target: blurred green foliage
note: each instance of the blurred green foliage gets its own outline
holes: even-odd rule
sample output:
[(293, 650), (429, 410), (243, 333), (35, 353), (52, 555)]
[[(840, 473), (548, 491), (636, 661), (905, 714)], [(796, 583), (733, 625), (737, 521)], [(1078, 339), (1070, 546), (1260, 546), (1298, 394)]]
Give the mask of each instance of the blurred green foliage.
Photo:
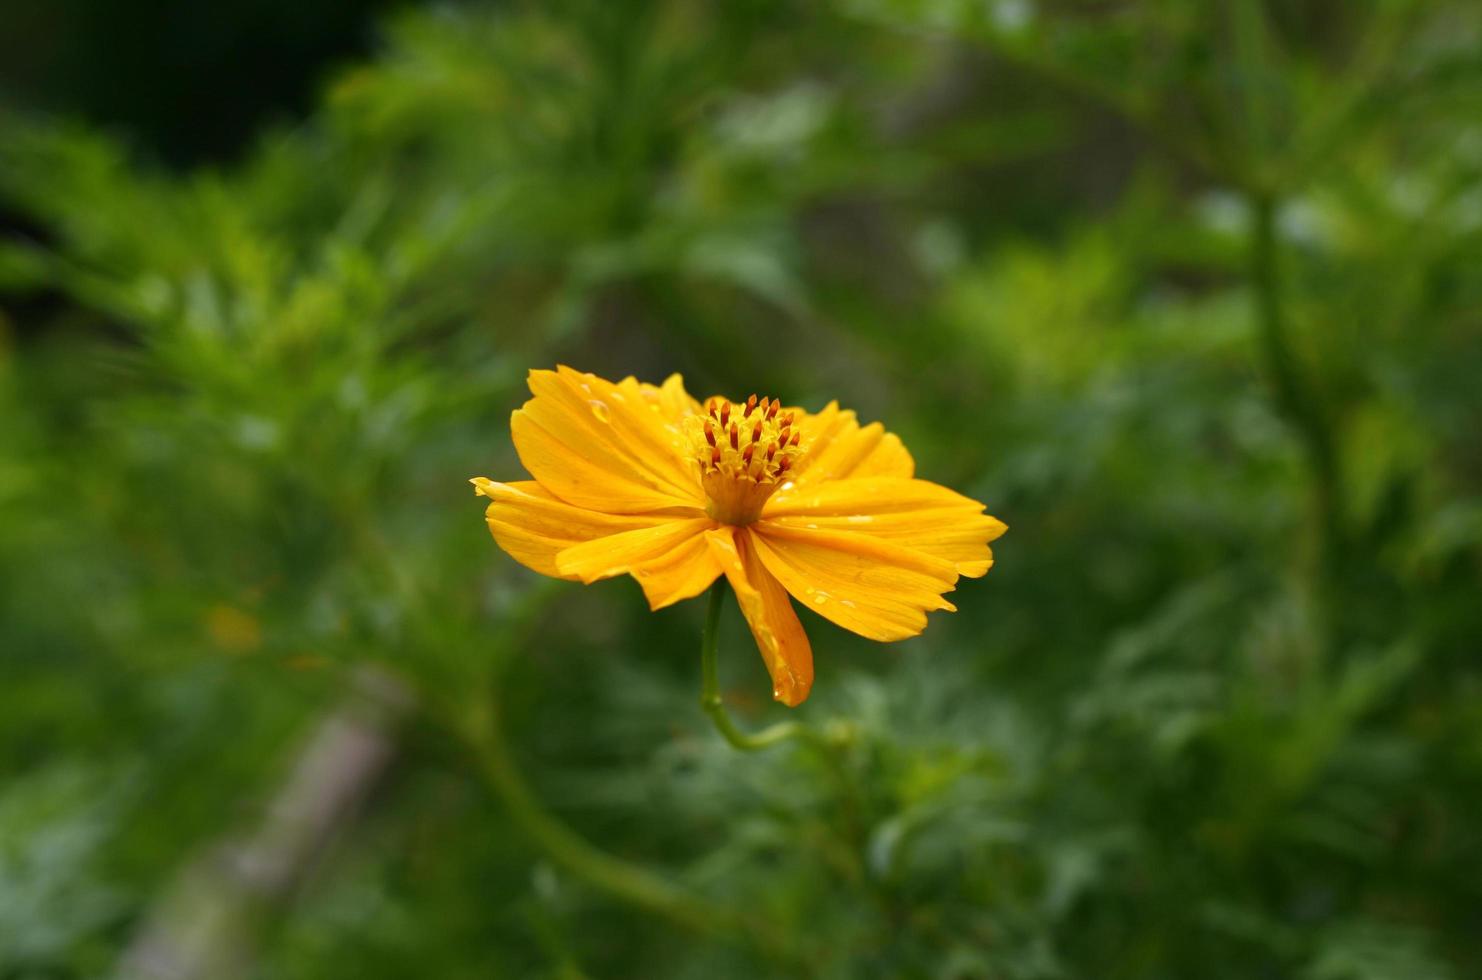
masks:
[[(1135, 2), (880, 0), (637, 3), (564, 0), (411, 12), (387, 22), (380, 56), (340, 73), (302, 126), (264, 133), (240, 163), (177, 174), (99, 131), (10, 109), (0, 120), (0, 200), (27, 228), (0, 241), (0, 978), (106, 976), (187, 866), (260, 819), (316, 720), (339, 703), (356, 665), (383, 664), (417, 693), (392, 769), (295, 889), (249, 916), (252, 977), (1161, 977), (1413, 980), (1482, 974), (1482, 276), (1482, 8), (1462, 0)], [(902, 434), (924, 476), (976, 495), (1012, 527), (986, 580), (964, 583), (922, 639), (880, 648), (804, 613), (819, 662), (815, 695), (796, 715), (851, 736), (832, 751), (795, 744), (741, 756), (708, 729), (697, 703), (699, 602), (650, 615), (633, 582), (550, 586), (496, 551), (466, 478), (518, 476), (506, 426), (528, 370), (560, 361), (610, 377), (684, 372), (693, 393), (771, 393), (815, 408), (833, 396)], [(591, 841), (761, 925), (761, 932), (694, 934), (590, 886), (512, 824), (467, 734), (492, 700), (539, 799)], [(775, 718), (763, 669), (732, 607), (721, 645), (728, 700), (748, 724)]]

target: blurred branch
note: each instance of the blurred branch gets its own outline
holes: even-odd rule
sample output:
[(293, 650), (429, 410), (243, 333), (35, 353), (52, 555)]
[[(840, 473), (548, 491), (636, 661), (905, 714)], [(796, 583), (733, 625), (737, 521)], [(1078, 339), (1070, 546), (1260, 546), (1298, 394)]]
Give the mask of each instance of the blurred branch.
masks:
[(1255, 291), (1261, 343), (1266, 367), (1275, 390), (1277, 406), (1295, 428), (1303, 444), (1313, 477), (1319, 536), (1318, 549), (1325, 576), (1335, 571), (1341, 558), (1343, 539), (1341, 489), (1336, 448), (1327, 414), (1317, 393), (1312, 389), (1289, 342), (1289, 332), (1282, 301), (1276, 221), (1278, 203), (1274, 196), (1256, 190), (1249, 196), (1252, 214), (1251, 275)]
[(1076, 97), (1108, 110), (1174, 157), (1209, 178), (1239, 181), (1232, 172), (1235, 162), (1212, 153), (1196, 139), (1190, 139), (1167, 124), (1165, 114), (1156, 106), (1148, 104), (1102, 79), (1088, 77), (1044, 54), (1041, 46), (1019, 44), (991, 32), (984, 36), (985, 47), (1004, 62)]
[(251, 968), (253, 920), (265, 909), (288, 898), (315, 865), (316, 859), (343, 833), (373, 785), (381, 777), (394, 753), (393, 731), (414, 704), (405, 686), (390, 674), (369, 666), (355, 671), (346, 699), (319, 723), (307, 741), (289, 778), (271, 801), (257, 830), (244, 840), (222, 842), (180, 874), (145, 919), (143, 926), (119, 962), (118, 977), (158, 980), (220, 980), (247, 975)]
[[(492, 687), (460, 734), (477, 757), (479, 769), (520, 828), (560, 866), (601, 891), (701, 935), (730, 940), (744, 939), (777, 962), (798, 965), (798, 954), (786, 930), (747, 914), (721, 906), (670, 880), (594, 846), (543, 806), (511, 756), (503, 731), (497, 686)], [(504, 635), (507, 646), (517, 647), (534, 619), (533, 613), (544, 605), (538, 598), (547, 594), (553, 580), (524, 609), (515, 626)], [(712, 591), (705, 635), (708, 648), (713, 654), (715, 630), (723, 589), (721, 582)], [(507, 658), (499, 657), (497, 663), (508, 663)]]
[[(598, 889), (698, 933), (717, 935), (737, 931), (737, 917), (642, 867), (620, 859), (593, 846), (542, 806), (509, 753), (502, 726), (497, 684), (492, 681), (487, 685), (488, 695), (473, 708), (471, 717), (456, 734), (471, 748), (480, 771), (520, 828), (560, 866)], [(512, 625), (501, 637), (504, 653), (521, 645), (558, 582), (548, 579), (528, 596), (515, 613)], [(495, 656), (496, 670), (509, 662), (507, 656)], [(466, 712), (447, 711), (446, 718), (470, 717)]]
[(491, 703), (473, 740), (483, 772), (516, 823), (560, 865), (598, 889), (701, 934), (725, 933), (735, 925), (733, 916), (675, 884), (644, 869), (597, 849), (542, 807), (508, 753), (499, 721), (497, 706)]

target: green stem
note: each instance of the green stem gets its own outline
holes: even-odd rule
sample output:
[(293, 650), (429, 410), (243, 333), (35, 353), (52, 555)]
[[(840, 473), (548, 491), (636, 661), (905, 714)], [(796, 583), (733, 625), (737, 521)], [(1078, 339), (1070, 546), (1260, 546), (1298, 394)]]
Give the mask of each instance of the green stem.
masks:
[(717, 668), (718, 627), (726, 586), (723, 577), (711, 587), (702, 639), (702, 686), (701, 705), (720, 733), (733, 748), (748, 751), (760, 750), (792, 738), (819, 738), (813, 730), (798, 722), (781, 722), (753, 734), (743, 732), (734, 723), (726, 711), (720, 695)]

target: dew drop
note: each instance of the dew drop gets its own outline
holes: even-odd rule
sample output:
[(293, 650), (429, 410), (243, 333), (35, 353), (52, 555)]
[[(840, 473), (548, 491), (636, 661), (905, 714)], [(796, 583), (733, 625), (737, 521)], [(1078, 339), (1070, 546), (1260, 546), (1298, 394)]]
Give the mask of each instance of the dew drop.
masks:
[(831, 597), (828, 593), (818, 590), (812, 594), (812, 602), (816, 605), (821, 605), (827, 602)]
[(580, 388), (585, 392), (590, 394), (592, 390), (589, 384), (585, 382), (580, 383)]
[(819, 525), (816, 523), (806, 523), (806, 528), (811, 530), (815, 530), (819, 528)]
[(853, 524), (867, 524), (872, 522), (874, 518), (870, 515), (850, 515), (847, 519), (848, 523)]
[(593, 399), (589, 401), (593, 415), (600, 421), (604, 423), (610, 423), (611, 416), (609, 407), (601, 400)]
[(843, 606), (850, 608), (857, 608), (856, 602), (846, 599), (841, 599), (840, 602)]

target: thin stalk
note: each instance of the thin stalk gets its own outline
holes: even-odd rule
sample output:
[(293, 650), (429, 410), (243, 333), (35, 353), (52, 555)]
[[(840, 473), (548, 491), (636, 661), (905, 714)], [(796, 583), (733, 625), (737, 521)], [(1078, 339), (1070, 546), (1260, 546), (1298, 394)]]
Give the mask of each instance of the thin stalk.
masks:
[(733, 748), (746, 751), (757, 751), (793, 738), (805, 738), (817, 740), (819, 736), (811, 728), (798, 722), (781, 722), (753, 734), (744, 732), (738, 728), (727, 713), (720, 695), (717, 668), (718, 627), (726, 586), (725, 580), (721, 578), (711, 587), (702, 637), (702, 684), (701, 705), (720, 733)]
[(1329, 582), (1341, 568), (1344, 540), (1339, 462), (1330, 423), (1317, 395), (1308, 384), (1289, 342), (1289, 333), (1282, 300), (1276, 221), (1277, 202), (1274, 196), (1257, 190), (1249, 194), (1253, 222), (1250, 261), (1265, 366), (1275, 390), (1276, 404), (1299, 434), (1312, 473), (1318, 536), (1317, 549), (1325, 581)]

